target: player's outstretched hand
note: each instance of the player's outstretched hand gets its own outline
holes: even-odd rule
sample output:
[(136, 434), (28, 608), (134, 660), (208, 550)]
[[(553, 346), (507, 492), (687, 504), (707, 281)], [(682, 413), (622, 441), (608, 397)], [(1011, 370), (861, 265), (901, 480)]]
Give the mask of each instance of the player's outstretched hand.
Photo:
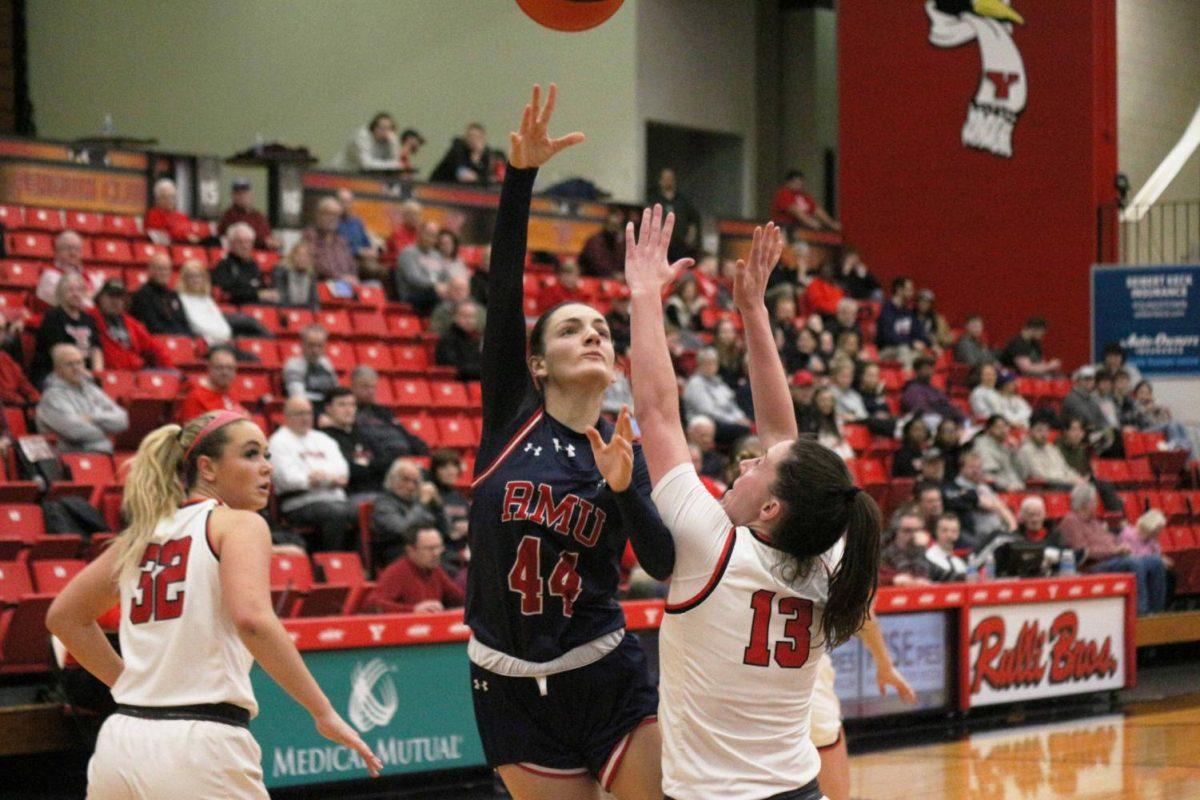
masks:
[(596, 466), (612, 490), (618, 492), (624, 491), (631, 483), (633, 463), (633, 432), (628, 406), (622, 405), (613, 434), (609, 442), (605, 443), (595, 427), (589, 427), (586, 431), (593, 453)]
[(314, 718), (316, 729), (324, 737), (336, 743), (346, 747), (358, 753), (363, 760), (371, 777), (378, 777), (383, 765), (379, 757), (374, 754), (369, 747), (355, 731), (335, 712), (331, 711), (328, 715)]
[(914, 704), (918, 701), (916, 694), (900, 673), (893, 667), (877, 670), (877, 682), (881, 695), (885, 695), (887, 686), (892, 686), (897, 692), (901, 699), (910, 704)]
[(550, 86), (545, 106), (541, 106), (541, 90), (539, 84), (533, 87), (531, 101), (525, 106), (519, 131), (510, 133), (510, 150), (509, 161), (515, 168), (528, 168), (539, 167), (563, 149), (584, 141), (585, 137), (583, 133), (577, 131), (558, 138), (550, 138), (547, 129), (555, 106), (557, 89), (553, 82)]
[(642, 214), (640, 227), (636, 236), (632, 222), (627, 223), (626, 240), (625, 279), (632, 293), (657, 295), (661, 293), (663, 287), (671, 282), (679, 271), (689, 267), (695, 263), (693, 259), (687, 257), (670, 264), (667, 255), (675, 222), (675, 215), (669, 212), (664, 219), (662, 206), (657, 204), (652, 208), (645, 208)]
[(756, 227), (753, 236), (751, 248), (747, 258), (737, 260), (733, 292), (734, 305), (741, 311), (748, 311), (764, 303), (765, 294), (769, 277), (780, 257), (784, 243), (782, 233), (771, 221), (765, 226)]

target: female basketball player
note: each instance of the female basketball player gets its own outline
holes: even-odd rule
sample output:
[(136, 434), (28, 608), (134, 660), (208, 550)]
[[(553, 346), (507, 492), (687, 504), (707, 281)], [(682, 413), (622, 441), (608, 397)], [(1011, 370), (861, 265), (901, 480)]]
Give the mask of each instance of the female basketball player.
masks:
[(784, 371), (775, 347), (763, 298), (768, 276), (782, 249), (782, 238), (772, 224), (755, 232), (748, 261), (738, 265), (733, 297), (745, 324), (756, 421), (767, 454), (741, 463), (741, 474), (719, 503), (704, 489), (693, 468), (680, 420), (674, 378), (664, 332), (661, 291), (681, 264), (669, 265), (666, 254), (674, 219), (658, 207), (644, 214), (639, 237), (627, 229), (626, 277), (632, 293), (632, 362), (634, 398), (657, 507), (676, 541), (676, 563), (660, 637), (664, 791), (679, 800), (698, 798), (814, 800), (822, 796), (817, 781), (820, 762), (808, 731), (812, 688), (820, 655), (859, 630), (867, 616), (876, 581), (881, 516), (875, 502), (854, 486), (843, 460), (814, 441), (798, 438)]
[[(183, 426), (165, 425), (148, 435), (139, 447), (126, 482), (123, 509), (130, 523), (109, 548), (78, 575), (55, 600), (48, 613), (47, 625), (86, 669), (110, 687), (119, 708), (103, 725), (89, 767), (88, 798), (266, 798), (259, 748), (246, 727), (258, 710), (248, 675), (254, 660), (311, 714), (320, 734), (356, 752), (374, 777), (382, 765), (356, 733), (340, 718), (312, 677), (272, 608), (269, 588), (270, 532), (259, 511), (268, 503), (271, 472), (264, 435), (254, 422), (235, 412), (216, 411), (196, 417)], [(120, 601), (120, 656), (111, 646), (94, 620)]]
[[(619, 560), (628, 537), (644, 570), (661, 579), (670, 574), (674, 557), (672, 539), (650, 501), (648, 475), (640, 451), (602, 442), (613, 427), (600, 419), (601, 398), (613, 375), (613, 344), (603, 315), (586, 304), (567, 302), (548, 309), (534, 324), (526, 351), (522, 277), (532, 188), (538, 167), (561, 150), (583, 140), (579, 132), (552, 140), (546, 133), (557, 95), (552, 84), (544, 109), (536, 86), (517, 133), (511, 134), (511, 150), (497, 218), (492, 251), (488, 322), (483, 345), (483, 433), (477, 457), (469, 532), (471, 560), (465, 618), (473, 633), (468, 647), (476, 718), (486, 757), (518, 800), (595, 798), (598, 783), (621, 799), (661, 797), (661, 746), (656, 720), (657, 692), (636, 637), (627, 633), (617, 595)], [(629, 416), (623, 413), (617, 424), (630, 437)]]

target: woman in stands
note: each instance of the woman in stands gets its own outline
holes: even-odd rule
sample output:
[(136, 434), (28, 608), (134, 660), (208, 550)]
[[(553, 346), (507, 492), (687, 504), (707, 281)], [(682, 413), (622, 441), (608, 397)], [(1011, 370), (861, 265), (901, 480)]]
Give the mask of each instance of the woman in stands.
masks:
[(720, 797), (724, 800), (815, 800), (822, 796), (816, 780), (821, 763), (809, 733), (812, 693), (820, 656), (858, 631), (866, 620), (879, 562), (880, 511), (871, 498), (854, 486), (843, 460), (810, 439), (798, 439), (785, 373), (775, 347), (763, 298), (768, 277), (782, 250), (782, 238), (772, 224), (755, 232), (748, 261), (739, 264), (733, 297), (744, 321), (756, 421), (766, 454), (742, 463), (741, 475), (719, 502), (704, 489), (689, 458), (663, 326), (661, 292), (681, 264), (666, 261), (674, 219), (657, 208), (645, 212), (639, 237), (628, 227), (626, 273), (633, 297), (631, 358), (634, 394), (655, 503), (674, 538), (677, 558), (660, 635), (664, 792), (677, 800)]
[[(483, 347), (483, 434), (478, 452), (469, 521), (470, 552), (466, 620), (473, 633), (468, 647), (476, 719), (487, 759), (517, 800), (595, 798), (599, 784), (620, 798), (661, 798), (660, 739), (655, 718), (659, 698), (637, 638), (627, 633), (617, 594), (620, 557), (629, 538), (644, 569), (657, 579), (669, 576), (674, 559), (670, 536), (650, 503), (648, 478), (640, 450), (604, 443), (613, 426), (600, 419), (601, 399), (613, 376), (614, 349), (604, 315), (587, 305), (570, 301), (548, 309), (534, 325), (526, 352), (522, 278), (532, 187), (539, 167), (563, 149), (584, 140), (579, 132), (555, 139), (546, 134), (557, 92), (552, 84), (544, 108), (536, 86), (517, 133), (513, 133), (492, 248), (488, 320)], [(629, 417), (623, 413), (617, 426), (630, 430)], [(513, 368), (524, 361), (529, 371)]]
[[(102, 727), (89, 768), (88, 798), (267, 798), (261, 770), (261, 752), (246, 727), (258, 710), (248, 675), (254, 660), (312, 715), (318, 732), (357, 753), (374, 776), (382, 765), (354, 731), (338, 715), (312, 677), (272, 608), (269, 590), (270, 530), (258, 512), (268, 503), (271, 471), (264, 434), (251, 420), (236, 412), (216, 411), (195, 418), (183, 425), (161, 426), (143, 440), (131, 465), (122, 508), (130, 523), (107, 550), (80, 573), (52, 603), (46, 625), (86, 669), (110, 687), (118, 708)], [(119, 655), (94, 621), (119, 601), (121, 611)]]

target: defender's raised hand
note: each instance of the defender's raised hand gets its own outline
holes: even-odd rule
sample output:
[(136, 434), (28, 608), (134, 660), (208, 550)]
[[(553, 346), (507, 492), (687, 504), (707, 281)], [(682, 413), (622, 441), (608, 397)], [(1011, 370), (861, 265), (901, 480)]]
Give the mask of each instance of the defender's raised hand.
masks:
[(528, 168), (539, 167), (563, 149), (584, 141), (584, 134), (577, 131), (558, 138), (551, 138), (547, 130), (556, 102), (556, 85), (552, 83), (549, 87), (548, 95), (544, 108), (541, 104), (540, 84), (533, 87), (531, 101), (525, 106), (519, 132), (510, 132), (510, 150), (509, 161), (515, 168)]
[(627, 223), (625, 277), (632, 293), (660, 293), (663, 286), (671, 282), (677, 273), (695, 263), (692, 258), (685, 258), (672, 263), (668, 263), (667, 254), (675, 221), (674, 213), (667, 214), (664, 221), (662, 206), (656, 204), (652, 209), (648, 208), (643, 211), (640, 228), (635, 239), (633, 222)]
[(780, 257), (784, 245), (783, 232), (770, 221), (765, 227), (761, 226), (756, 227), (753, 236), (751, 249), (746, 259), (739, 259), (736, 266), (733, 295), (735, 306), (743, 312), (763, 303), (769, 277)]
[(604, 443), (596, 427), (589, 427), (585, 432), (591, 445), (597, 468), (613, 491), (620, 492), (628, 488), (631, 481), (633, 465), (633, 432), (628, 406), (623, 405), (619, 414), (612, 437), (608, 443)]

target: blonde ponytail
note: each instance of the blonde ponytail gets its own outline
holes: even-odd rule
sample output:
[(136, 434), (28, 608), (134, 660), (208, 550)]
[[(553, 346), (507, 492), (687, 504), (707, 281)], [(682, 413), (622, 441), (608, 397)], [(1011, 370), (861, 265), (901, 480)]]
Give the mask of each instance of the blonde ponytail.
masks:
[(184, 489), (179, 472), (185, 449), (180, 440), (181, 425), (169, 424), (155, 430), (142, 440), (130, 466), (124, 489), (121, 511), (128, 525), (113, 542), (117, 549), (117, 574), (135, 567), (159, 521), (175, 512), (184, 499)]

